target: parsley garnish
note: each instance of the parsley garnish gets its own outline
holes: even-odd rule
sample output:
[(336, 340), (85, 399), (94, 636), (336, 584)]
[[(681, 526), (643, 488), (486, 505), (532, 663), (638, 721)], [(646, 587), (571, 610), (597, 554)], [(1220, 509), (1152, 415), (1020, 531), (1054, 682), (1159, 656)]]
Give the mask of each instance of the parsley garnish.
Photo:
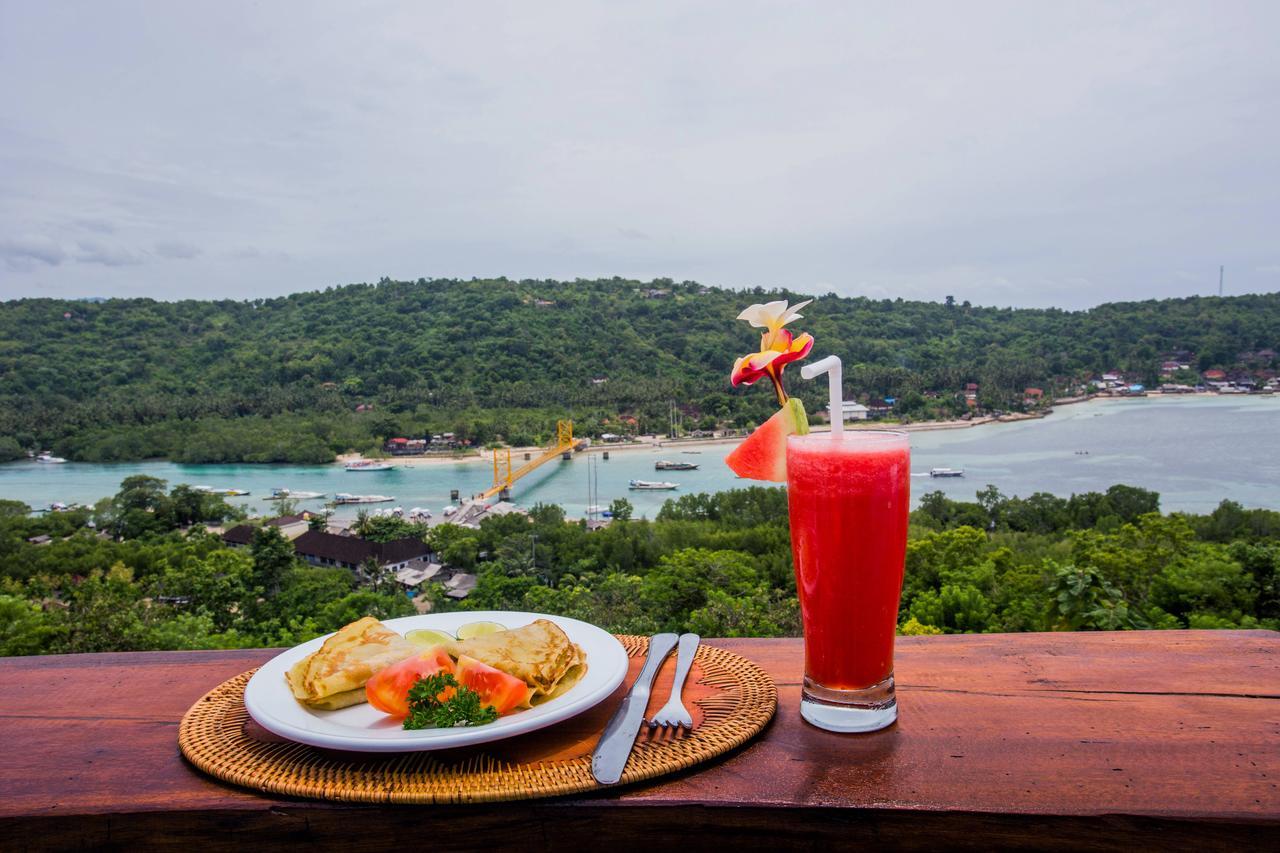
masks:
[[(494, 705), (482, 706), (480, 694), (467, 687), (459, 685), (452, 673), (437, 673), (418, 680), (408, 691), (410, 714), (404, 719), (403, 728), (409, 730), (428, 728), (444, 728), (481, 725), (496, 721), (498, 714)], [(456, 688), (455, 692), (442, 703), (437, 696), (451, 687)]]

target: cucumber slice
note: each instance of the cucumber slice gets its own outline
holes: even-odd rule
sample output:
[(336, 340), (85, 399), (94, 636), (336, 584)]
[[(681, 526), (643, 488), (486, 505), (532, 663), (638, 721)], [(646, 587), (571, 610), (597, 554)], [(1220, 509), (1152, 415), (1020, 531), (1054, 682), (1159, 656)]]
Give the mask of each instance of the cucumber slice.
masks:
[(500, 624), (495, 622), (485, 621), (477, 621), (479, 622), (468, 623), (460, 627), (457, 632), (457, 636), (459, 640), (465, 640), (480, 636), (499, 632), (507, 630), (506, 626)]
[(444, 643), (453, 642), (455, 638), (451, 635), (443, 631), (432, 629), (416, 629), (406, 633), (405, 639), (411, 642), (426, 648), (432, 647)]

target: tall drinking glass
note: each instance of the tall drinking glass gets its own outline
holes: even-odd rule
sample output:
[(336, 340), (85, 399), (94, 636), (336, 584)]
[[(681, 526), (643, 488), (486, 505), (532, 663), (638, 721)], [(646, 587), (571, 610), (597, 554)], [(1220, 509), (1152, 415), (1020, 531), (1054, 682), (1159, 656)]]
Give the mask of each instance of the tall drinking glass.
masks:
[(787, 439), (788, 500), (793, 554), (804, 631), (805, 673), (801, 707), (802, 717), (817, 727), (839, 732), (866, 732), (889, 726), (897, 717), (893, 675), (893, 652), (904, 567), (909, 505), (909, 440), (905, 432), (855, 430), (835, 436), (821, 432)]

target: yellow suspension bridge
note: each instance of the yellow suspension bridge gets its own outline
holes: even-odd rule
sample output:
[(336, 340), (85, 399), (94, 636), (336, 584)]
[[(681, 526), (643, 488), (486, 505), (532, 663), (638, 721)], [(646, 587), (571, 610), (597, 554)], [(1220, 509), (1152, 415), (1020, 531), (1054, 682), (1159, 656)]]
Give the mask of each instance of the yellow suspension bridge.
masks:
[(494, 479), (493, 486), (481, 493), (480, 500), (486, 500), (494, 496), (509, 492), (515, 482), (556, 457), (570, 452), (574, 449), (573, 426), (572, 421), (561, 420), (557, 422), (556, 440), (554, 444), (513, 471), (510, 448), (494, 449), (493, 466)]

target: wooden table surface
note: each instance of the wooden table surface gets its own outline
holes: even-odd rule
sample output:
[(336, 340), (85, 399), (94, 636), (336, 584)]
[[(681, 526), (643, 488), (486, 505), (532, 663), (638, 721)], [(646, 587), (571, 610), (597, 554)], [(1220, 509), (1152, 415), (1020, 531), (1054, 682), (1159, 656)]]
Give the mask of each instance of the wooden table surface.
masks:
[(271, 650), (0, 658), (0, 849), (262, 848), (302, 843), (348, 849), (640, 849), (723, 847), (815, 848), (868, 842), (894, 849), (1025, 847), (1067, 849), (1274, 847), (1280, 837), (1280, 634), (1262, 631), (1186, 631), (901, 637), (897, 657), (900, 721), (889, 730), (867, 735), (835, 735), (804, 724), (798, 710), (803, 651), (799, 640), (711, 640), (762, 664), (779, 686), (778, 716), (758, 739), (717, 762), (664, 779), (583, 797), (491, 805), (387, 807), (268, 798), (214, 781), (187, 765), (176, 747), (178, 720), (211, 687), (272, 657)]

